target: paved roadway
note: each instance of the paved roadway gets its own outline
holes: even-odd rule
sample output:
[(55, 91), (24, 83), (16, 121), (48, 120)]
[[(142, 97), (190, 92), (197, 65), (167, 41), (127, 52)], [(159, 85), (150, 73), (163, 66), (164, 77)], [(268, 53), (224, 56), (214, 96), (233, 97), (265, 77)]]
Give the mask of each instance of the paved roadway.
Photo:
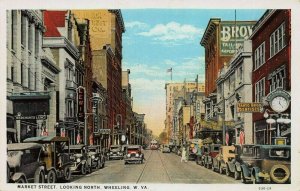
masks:
[(84, 176), (82, 175), (76, 175), (72, 176), (71, 182), (80, 183), (166, 183), (171, 184), (175, 183), (188, 184), (236, 184), (241, 182), (236, 180), (232, 178), (225, 175), (221, 175), (218, 173), (211, 170), (198, 165), (194, 161), (190, 161), (181, 163), (180, 161), (180, 157), (172, 153), (162, 153), (157, 150), (145, 150), (144, 152), (146, 161), (142, 164), (130, 164), (124, 165), (124, 160), (118, 160), (106, 161), (106, 164), (104, 168), (93, 172)]

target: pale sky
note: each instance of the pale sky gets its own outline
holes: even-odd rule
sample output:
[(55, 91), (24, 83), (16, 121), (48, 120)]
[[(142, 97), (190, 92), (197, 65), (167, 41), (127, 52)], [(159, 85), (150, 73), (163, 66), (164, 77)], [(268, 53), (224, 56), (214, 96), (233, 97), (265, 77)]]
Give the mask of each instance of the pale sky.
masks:
[[(133, 108), (135, 112), (146, 114), (145, 119), (148, 128), (152, 129), (155, 135), (159, 135), (164, 128), (165, 112), (165, 83), (170, 82), (170, 73), (166, 72), (168, 68), (173, 68), (173, 82), (177, 82), (194, 81), (198, 73), (200, 82), (204, 82), (204, 78), (205, 74), (204, 69), (204, 48), (199, 44), (210, 18), (216, 17), (222, 20), (235, 20), (235, 10), (188, 9), (122, 9), (122, 15), (124, 20), (126, 31), (123, 35), (123, 70), (131, 69), (130, 82), (132, 86), (132, 93), (134, 104)], [(264, 13), (266, 9), (255, 10), (237, 9), (236, 14), (237, 20), (245, 20), (249, 21), (258, 20)]]

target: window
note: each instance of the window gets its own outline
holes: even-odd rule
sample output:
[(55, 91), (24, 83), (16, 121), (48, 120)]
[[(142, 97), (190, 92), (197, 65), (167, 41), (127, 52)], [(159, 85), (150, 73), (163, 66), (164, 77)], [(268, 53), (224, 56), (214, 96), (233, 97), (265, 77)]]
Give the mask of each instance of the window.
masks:
[(35, 57), (37, 57), (39, 53), (39, 46), (40, 48), (39, 43), (39, 31), (36, 27), (35, 30)]
[(29, 89), (31, 85), (30, 80), (31, 82), (31, 72), (29, 67), (28, 69), (28, 87)]
[(281, 68), (280, 68), (274, 72), (269, 75), (270, 87), (270, 92), (272, 92), (276, 90), (276, 89), (280, 87), (281, 88), (285, 89), (286, 79), (285, 68), (283, 67)]
[(241, 84), (243, 80), (243, 66), (240, 66), (237, 71), (237, 80), (238, 84)]
[(28, 26), (28, 47), (29, 51), (32, 51), (33, 47), (33, 43), (32, 40), (33, 42), (32, 29), (31, 31), (32, 27), (32, 25), (31, 27), (32, 23), (29, 23)]
[(34, 75), (34, 85), (33, 89), (36, 90), (37, 84), (37, 72), (35, 72)]
[(14, 39), (15, 39), (16, 35), (15, 25), (16, 25), (17, 18), (16, 15), (17, 17), (16, 12), (17, 14), (16, 10), (13, 10), (11, 13), (11, 49), (14, 50), (15, 50), (16, 46), (16, 43)]
[(24, 46), (26, 46), (26, 17), (23, 15), (22, 14), (21, 21), (21, 44)]
[(265, 96), (265, 78), (262, 79), (255, 84), (255, 102), (262, 102), (262, 98)]
[(255, 50), (254, 57), (254, 64), (255, 62), (254, 69), (260, 68), (259, 67), (265, 63), (265, 42), (264, 42)]
[(24, 70), (24, 65), (25, 64), (21, 63), (21, 85), (23, 85), (24, 79), (24, 74), (23, 76)]
[(14, 68), (15, 67), (11, 66), (11, 77), (12, 83), (14, 80)]
[(286, 44), (285, 39), (285, 23), (283, 23), (271, 34), (270, 39), (270, 57), (272, 57), (285, 47)]
[(74, 117), (74, 112), (73, 101), (71, 100), (67, 100), (66, 102), (67, 114), (66, 112), (67, 117)]

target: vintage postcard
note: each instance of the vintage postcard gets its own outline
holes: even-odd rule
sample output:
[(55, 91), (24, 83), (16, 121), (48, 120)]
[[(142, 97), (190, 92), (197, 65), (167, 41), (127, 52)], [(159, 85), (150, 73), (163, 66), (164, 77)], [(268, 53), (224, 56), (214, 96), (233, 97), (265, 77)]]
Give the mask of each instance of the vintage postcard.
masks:
[(0, 190), (61, 190), (65, 191), (96, 190), (102, 191), (121, 190), (151, 191), (162, 190), (222, 190), (226, 189), (267, 191), (276, 190), (300, 190), (300, 179), (298, 175), (300, 156), (297, 124), (299, 120), (297, 79), (299, 70), (297, 64), (299, 51), (298, 22), (300, 3), (296, 1), (281, 2), (277, 1), (215, 1), (211, 2), (181, 1), (142, 2), (136, 1), (55, 1), (39, 3), (32, 1), (6, 1), (1, 9), (1, 38), (2, 66), (1, 123), (4, 128), (1, 132), (2, 168)]

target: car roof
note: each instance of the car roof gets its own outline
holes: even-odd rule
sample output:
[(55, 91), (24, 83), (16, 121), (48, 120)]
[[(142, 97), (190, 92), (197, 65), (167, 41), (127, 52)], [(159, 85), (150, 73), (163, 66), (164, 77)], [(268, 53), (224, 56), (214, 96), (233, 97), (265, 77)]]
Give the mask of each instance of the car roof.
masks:
[(42, 148), (42, 144), (36, 143), (14, 143), (10, 144), (7, 144), (7, 149), (8, 151), (19, 150), (34, 149), (38, 148)]
[(128, 145), (127, 149), (128, 147), (128, 149), (133, 148), (140, 148), (142, 146), (138, 145)]
[(41, 143), (48, 142), (65, 142), (69, 141), (69, 138), (68, 137), (52, 136), (41, 136), (37, 137), (33, 137), (25, 139), (23, 142), (37, 142)]
[(72, 149), (81, 149), (86, 145), (82, 144), (78, 144), (80, 145), (70, 145), (69, 148)]

